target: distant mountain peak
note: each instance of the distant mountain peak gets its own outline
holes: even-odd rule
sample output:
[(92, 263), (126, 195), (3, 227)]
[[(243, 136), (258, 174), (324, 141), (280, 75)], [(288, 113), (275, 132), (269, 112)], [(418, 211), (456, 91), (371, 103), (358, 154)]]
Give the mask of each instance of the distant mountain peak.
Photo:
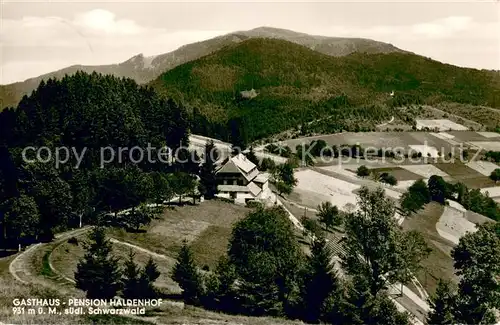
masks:
[(127, 65), (127, 64), (134, 65), (136, 68), (141, 69), (153, 69), (154, 67), (152, 63), (156, 56), (150, 56), (146, 57), (143, 53), (140, 53), (123, 62), (122, 64)]
[(80, 70), (90, 73), (95, 71), (104, 74), (111, 74), (115, 76), (131, 78), (141, 84), (149, 82), (155, 79), (164, 72), (190, 61), (195, 60), (207, 55), (218, 51), (226, 46), (234, 44), (253, 38), (268, 38), (279, 39), (301, 45), (318, 52), (335, 57), (345, 56), (355, 52), (378, 53), (405, 52), (389, 44), (366, 39), (352, 38), (340, 38), (312, 35), (269, 26), (261, 26), (251, 30), (234, 32), (207, 40), (185, 45), (172, 52), (146, 57), (142, 52), (118, 64), (94, 66), (77, 65), (69, 67), (20, 82), (8, 85), (0, 86), (0, 102), (7, 106), (17, 105), (22, 96), (30, 93), (37, 88), (41, 80), (46, 80), (50, 78), (61, 78), (66, 74), (70, 75)]

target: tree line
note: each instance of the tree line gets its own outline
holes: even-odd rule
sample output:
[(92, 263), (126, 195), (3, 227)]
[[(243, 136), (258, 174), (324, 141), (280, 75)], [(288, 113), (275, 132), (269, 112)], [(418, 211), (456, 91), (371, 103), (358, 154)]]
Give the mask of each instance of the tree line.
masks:
[[(390, 297), (388, 287), (398, 282), (407, 283), (412, 272), (416, 272), (422, 259), (426, 258), (429, 250), (416, 232), (401, 232), (394, 220), (395, 207), (393, 202), (384, 195), (383, 189), (371, 190), (363, 187), (359, 194), (360, 209), (344, 215), (343, 220), (345, 238), (342, 242), (344, 252), (341, 257), (342, 272), (338, 267), (324, 233), (309, 239), (309, 253), (305, 254), (296, 237), (296, 231), (286, 211), (278, 206), (268, 208), (258, 207), (234, 225), (226, 254), (221, 257), (215, 269), (202, 272), (195, 262), (191, 247), (185, 241), (179, 252), (171, 277), (181, 286), (183, 302), (224, 313), (254, 316), (271, 316), (302, 320), (309, 323), (352, 324), (411, 324), (409, 315), (398, 311)], [(97, 228), (90, 235), (91, 242), (86, 246), (87, 251), (76, 272), (77, 286), (85, 291), (88, 297), (104, 298), (116, 295), (125, 295), (138, 285), (135, 298), (151, 290), (151, 280), (157, 272), (147, 271), (148, 265), (139, 272), (129, 259), (122, 267), (114, 257), (101, 229)], [(336, 211), (324, 204), (322, 214), (326, 215)]]
[[(428, 250), (421, 237), (415, 232), (401, 232), (394, 220), (395, 207), (392, 201), (386, 197), (382, 189), (371, 191), (367, 188), (362, 188), (359, 194), (360, 209), (344, 215), (342, 224), (345, 232), (345, 238), (342, 242), (344, 252), (341, 257), (342, 272), (336, 265), (333, 254), (324, 233), (317, 231), (315, 238), (310, 238), (310, 253), (305, 254), (297, 241), (294, 227), (285, 211), (279, 207), (256, 209), (234, 226), (226, 255), (221, 258), (215, 270), (206, 274), (201, 273), (194, 261), (190, 247), (186, 243), (179, 254), (172, 278), (179, 283), (183, 291), (183, 298), (186, 303), (198, 305), (208, 309), (227, 313), (254, 316), (274, 316), (302, 320), (309, 323), (350, 324), (410, 324), (409, 314), (399, 312), (391, 299), (387, 287), (398, 282), (408, 283), (410, 273), (419, 269), (421, 260), (427, 256)], [(338, 214), (334, 207), (323, 203), (320, 214), (325, 223), (338, 223)]]
[(432, 201), (437, 202), (444, 205), (448, 199), (453, 200), (463, 205), (466, 209), (483, 215), (493, 220), (500, 221), (500, 208), (496, 202), (486, 194), (481, 193), (480, 189), (470, 189), (464, 184), (460, 182), (453, 184), (445, 181), (441, 176), (434, 175), (429, 178), (427, 184), (422, 180), (417, 180), (402, 196), (400, 200), (401, 209), (408, 215), (421, 209), (426, 204)]

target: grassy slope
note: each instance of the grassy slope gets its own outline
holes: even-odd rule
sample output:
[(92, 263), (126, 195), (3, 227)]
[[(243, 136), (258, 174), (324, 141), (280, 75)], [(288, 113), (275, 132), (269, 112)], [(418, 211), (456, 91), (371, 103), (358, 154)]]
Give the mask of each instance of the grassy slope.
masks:
[(440, 237), (436, 229), (436, 224), (443, 211), (443, 207), (437, 203), (432, 202), (423, 209), (409, 218), (406, 218), (402, 226), (404, 230), (418, 230), (424, 237), (426, 242), (432, 250), (430, 255), (422, 264), (423, 270), (416, 275), (418, 279), (424, 287), (430, 293), (434, 293), (439, 279), (447, 279), (456, 281), (456, 276), (454, 275), (453, 260), (450, 254), (453, 244)]
[(251, 210), (248, 208), (216, 200), (210, 200), (194, 206), (175, 207), (174, 209), (167, 209), (161, 219), (153, 221), (147, 228), (147, 232), (139, 233), (130, 233), (120, 229), (113, 229), (109, 234), (114, 238), (144, 247), (154, 252), (175, 258), (185, 238), (192, 246), (195, 259), (200, 266), (207, 265), (211, 268), (215, 267), (219, 258), (227, 251), (227, 245), (230, 238), (232, 226), (238, 220), (242, 218)]
[[(392, 89), (399, 95), (416, 98), (428, 103), (453, 102), (500, 107), (500, 78), (491, 72), (462, 68), (442, 63), (409, 53), (367, 54), (356, 53), (340, 58), (331, 57), (287, 41), (268, 39), (251, 39), (228, 47), (203, 58), (181, 65), (165, 73), (150, 84), (159, 91), (201, 109), (203, 114), (213, 119), (226, 120), (230, 117), (243, 117), (247, 126), (254, 131), (249, 137), (258, 137), (264, 133), (277, 132), (291, 126), (303, 119), (310, 120), (331, 112), (335, 104), (332, 98), (345, 94), (349, 102), (355, 106), (389, 102)], [(235, 94), (252, 88), (256, 89), (259, 94), (256, 98), (236, 103)], [(377, 119), (377, 109), (370, 112)]]

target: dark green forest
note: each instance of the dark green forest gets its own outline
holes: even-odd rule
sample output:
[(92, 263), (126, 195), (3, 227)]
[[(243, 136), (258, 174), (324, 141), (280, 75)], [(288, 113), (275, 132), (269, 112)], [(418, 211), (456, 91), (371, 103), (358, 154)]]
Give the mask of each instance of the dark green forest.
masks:
[[(172, 101), (160, 98), (152, 89), (138, 86), (133, 80), (80, 72), (59, 80), (51, 79), (42, 83), (31, 95), (23, 98), (16, 109), (7, 109), (0, 113), (0, 218), (5, 245), (51, 238), (53, 233), (78, 225), (79, 219), (83, 216), (85, 223), (95, 222), (97, 216), (133, 207), (145, 202), (156, 202), (160, 198), (167, 198), (176, 193), (186, 193), (196, 183), (189, 175), (196, 172), (197, 164), (168, 164), (131, 155), (127, 153), (110, 161), (105, 167), (101, 166), (101, 148), (109, 147), (109, 151), (123, 147), (160, 148), (167, 146), (174, 150), (187, 142), (189, 123), (184, 109)], [(22, 156), (23, 149), (30, 146), (35, 148), (46, 147), (53, 153), (50, 160), (46, 152), (42, 158), (46, 163), (41, 162), (27, 163)], [(66, 164), (57, 165), (54, 153), (58, 147), (66, 147), (79, 154), (84, 153), (80, 165), (73, 154)], [(26, 158), (33, 159), (34, 153)]]
[[(354, 131), (358, 124), (368, 129), (394, 115), (393, 107), (410, 104), (433, 104), (447, 102), (500, 107), (500, 77), (492, 72), (456, 67), (409, 53), (367, 54), (357, 53), (338, 58), (328, 56), (289, 42), (270, 39), (252, 39), (225, 48), (215, 53), (194, 61), (189, 62), (166, 72), (150, 84), (161, 93), (172, 97), (189, 107), (188, 112), (196, 122), (193, 132), (209, 135), (226, 140), (232, 140), (231, 125), (239, 125), (243, 138), (252, 140), (268, 136), (326, 116), (333, 116), (334, 123), (324, 125), (324, 133), (345, 130)], [(251, 96), (240, 92), (255, 89), (256, 95)], [(396, 96), (389, 96), (393, 90)]]

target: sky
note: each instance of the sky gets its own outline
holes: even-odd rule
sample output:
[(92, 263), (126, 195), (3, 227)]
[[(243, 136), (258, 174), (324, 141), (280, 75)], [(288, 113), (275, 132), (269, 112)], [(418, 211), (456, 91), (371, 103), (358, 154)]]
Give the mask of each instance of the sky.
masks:
[(0, 0), (0, 84), (6, 84), (31, 78), (75, 64), (94, 65), (120, 63), (139, 53), (149, 56), (169, 52), (183, 45), (239, 30), (246, 30), (262, 26), (277, 27), (318, 35), (344, 37), (362, 37), (390, 43), (400, 48), (444, 62), (465, 67), (500, 70), (500, 1), (430, 1), (422, 0), (417, 2), (399, 1), (324, 1), (320, 2), (294, 1), (258, 1), (248, 2), (224, 1), (170, 2), (165, 0), (133, 1), (84, 1), (64, 0), (36, 1)]

